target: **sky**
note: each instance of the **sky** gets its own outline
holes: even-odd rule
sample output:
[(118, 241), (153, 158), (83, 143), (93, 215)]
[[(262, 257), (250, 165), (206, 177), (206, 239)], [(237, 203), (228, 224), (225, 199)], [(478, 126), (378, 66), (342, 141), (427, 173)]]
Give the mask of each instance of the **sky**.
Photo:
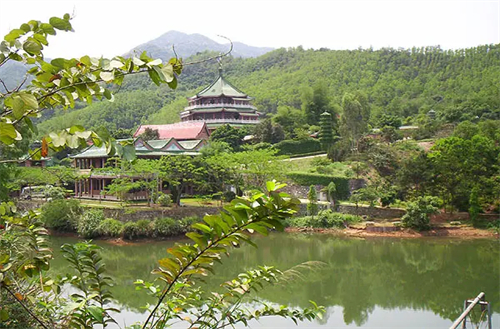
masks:
[(44, 53), (48, 58), (65, 57), (79, 57), (84, 55), (110, 57), (124, 53), (171, 30), (187, 33), (197, 33), (205, 35), (220, 43), (227, 42), (216, 35), (223, 35), (234, 41), (242, 42), (252, 46), (281, 47), (327, 48), (334, 49), (378, 48), (385, 47), (440, 46), (445, 49), (457, 49), (492, 43), (500, 43), (500, 0), (478, 1), (434, 0), (363, 1), (307, 0), (234, 0), (230, 1), (152, 0), (49, 0), (0, 0), (0, 35), (4, 36), (9, 31), (32, 19), (48, 22), (49, 17), (71, 13), (74, 17), (72, 21), (75, 32), (60, 32), (49, 40), (50, 44)]

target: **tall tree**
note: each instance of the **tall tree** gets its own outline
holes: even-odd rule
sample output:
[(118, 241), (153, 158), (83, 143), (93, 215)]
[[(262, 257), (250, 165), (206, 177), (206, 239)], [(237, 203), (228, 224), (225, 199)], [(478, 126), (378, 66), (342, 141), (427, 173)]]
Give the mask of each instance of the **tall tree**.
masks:
[(357, 148), (359, 139), (368, 129), (368, 122), (370, 118), (370, 109), (368, 103), (367, 97), (359, 92), (354, 93), (345, 93), (342, 99), (341, 107), (343, 112), (341, 116), (341, 120), (340, 131), (342, 138), (350, 140), (352, 148)]
[(307, 88), (303, 90), (302, 97), (302, 108), (305, 113), (307, 123), (311, 125), (317, 125), (321, 114), (326, 111), (332, 114), (332, 118), (336, 119), (334, 113), (334, 108), (331, 103), (330, 100), (328, 87), (325, 81), (321, 80), (316, 82), (312, 88)]

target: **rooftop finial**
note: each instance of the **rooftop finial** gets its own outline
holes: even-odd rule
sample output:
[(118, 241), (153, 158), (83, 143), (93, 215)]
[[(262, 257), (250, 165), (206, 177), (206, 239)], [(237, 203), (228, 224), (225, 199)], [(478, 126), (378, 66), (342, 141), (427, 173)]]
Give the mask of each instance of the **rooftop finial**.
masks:
[(221, 78), (223, 74), (222, 63), (222, 53), (221, 55), (217, 57), (218, 64), (219, 66), (218, 71), (219, 69), (219, 75)]

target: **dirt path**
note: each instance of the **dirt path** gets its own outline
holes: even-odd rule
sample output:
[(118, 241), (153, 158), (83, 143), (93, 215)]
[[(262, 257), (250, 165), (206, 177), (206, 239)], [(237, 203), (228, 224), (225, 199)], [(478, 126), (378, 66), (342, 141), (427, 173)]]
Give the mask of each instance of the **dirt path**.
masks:
[(469, 238), (494, 238), (499, 239), (500, 235), (494, 231), (488, 230), (478, 229), (470, 227), (448, 227), (444, 228), (434, 228), (428, 231), (419, 232), (411, 229), (402, 229), (401, 231), (385, 232), (370, 232), (363, 228), (350, 228), (342, 230), (340, 229), (323, 229), (301, 228), (287, 228), (286, 232), (310, 232), (341, 235), (351, 237), (385, 237), (408, 238), (435, 237), (446, 237)]

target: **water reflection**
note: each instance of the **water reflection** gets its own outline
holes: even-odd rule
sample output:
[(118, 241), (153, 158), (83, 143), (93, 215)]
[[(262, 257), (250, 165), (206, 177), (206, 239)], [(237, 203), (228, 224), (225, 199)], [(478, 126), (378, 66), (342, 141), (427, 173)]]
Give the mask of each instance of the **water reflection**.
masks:
[[(258, 297), (271, 302), (306, 308), (311, 300), (328, 307), (328, 314), (322, 322), (337, 326), (375, 326), (382, 321), (386, 321), (385, 326), (399, 326), (400, 321), (415, 319), (421, 325), (441, 326), (442, 321), (448, 324), (461, 313), (464, 299), (474, 297), (481, 291), (485, 292), (495, 314), (494, 322), (498, 324), (500, 309), (500, 251), (498, 241), (492, 240), (414, 239), (410, 240), (386, 239), (350, 239), (318, 234), (274, 234), (266, 238), (257, 238), (258, 250), (249, 246), (233, 250), (230, 257), (224, 261), (224, 266), (216, 266), (215, 273), (206, 284), (208, 289), (216, 290), (220, 283), (234, 277), (240, 272), (262, 265), (273, 265), (283, 270), (290, 268), (300, 263), (313, 260), (326, 263), (321, 268), (304, 273), (305, 279), (262, 291)], [(98, 242), (104, 247), (103, 256), (110, 274), (117, 282), (114, 292), (117, 301), (130, 309), (136, 311), (150, 300), (142, 292), (135, 292), (132, 283), (136, 278), (152, 278), (150, 272), (156, 265), (157, 260), (166, 256), (165, 250), (174, 242), (161, 242), (119, 246)], [(55, 272), (64, 272), (67, 268), (63, 260), (56, 256), (53, 266)], [(65, 238), (53, 238), (54, 246), (76, 240)], [(314, 327), (320, 324), (307, 324), (303, 327)]]

